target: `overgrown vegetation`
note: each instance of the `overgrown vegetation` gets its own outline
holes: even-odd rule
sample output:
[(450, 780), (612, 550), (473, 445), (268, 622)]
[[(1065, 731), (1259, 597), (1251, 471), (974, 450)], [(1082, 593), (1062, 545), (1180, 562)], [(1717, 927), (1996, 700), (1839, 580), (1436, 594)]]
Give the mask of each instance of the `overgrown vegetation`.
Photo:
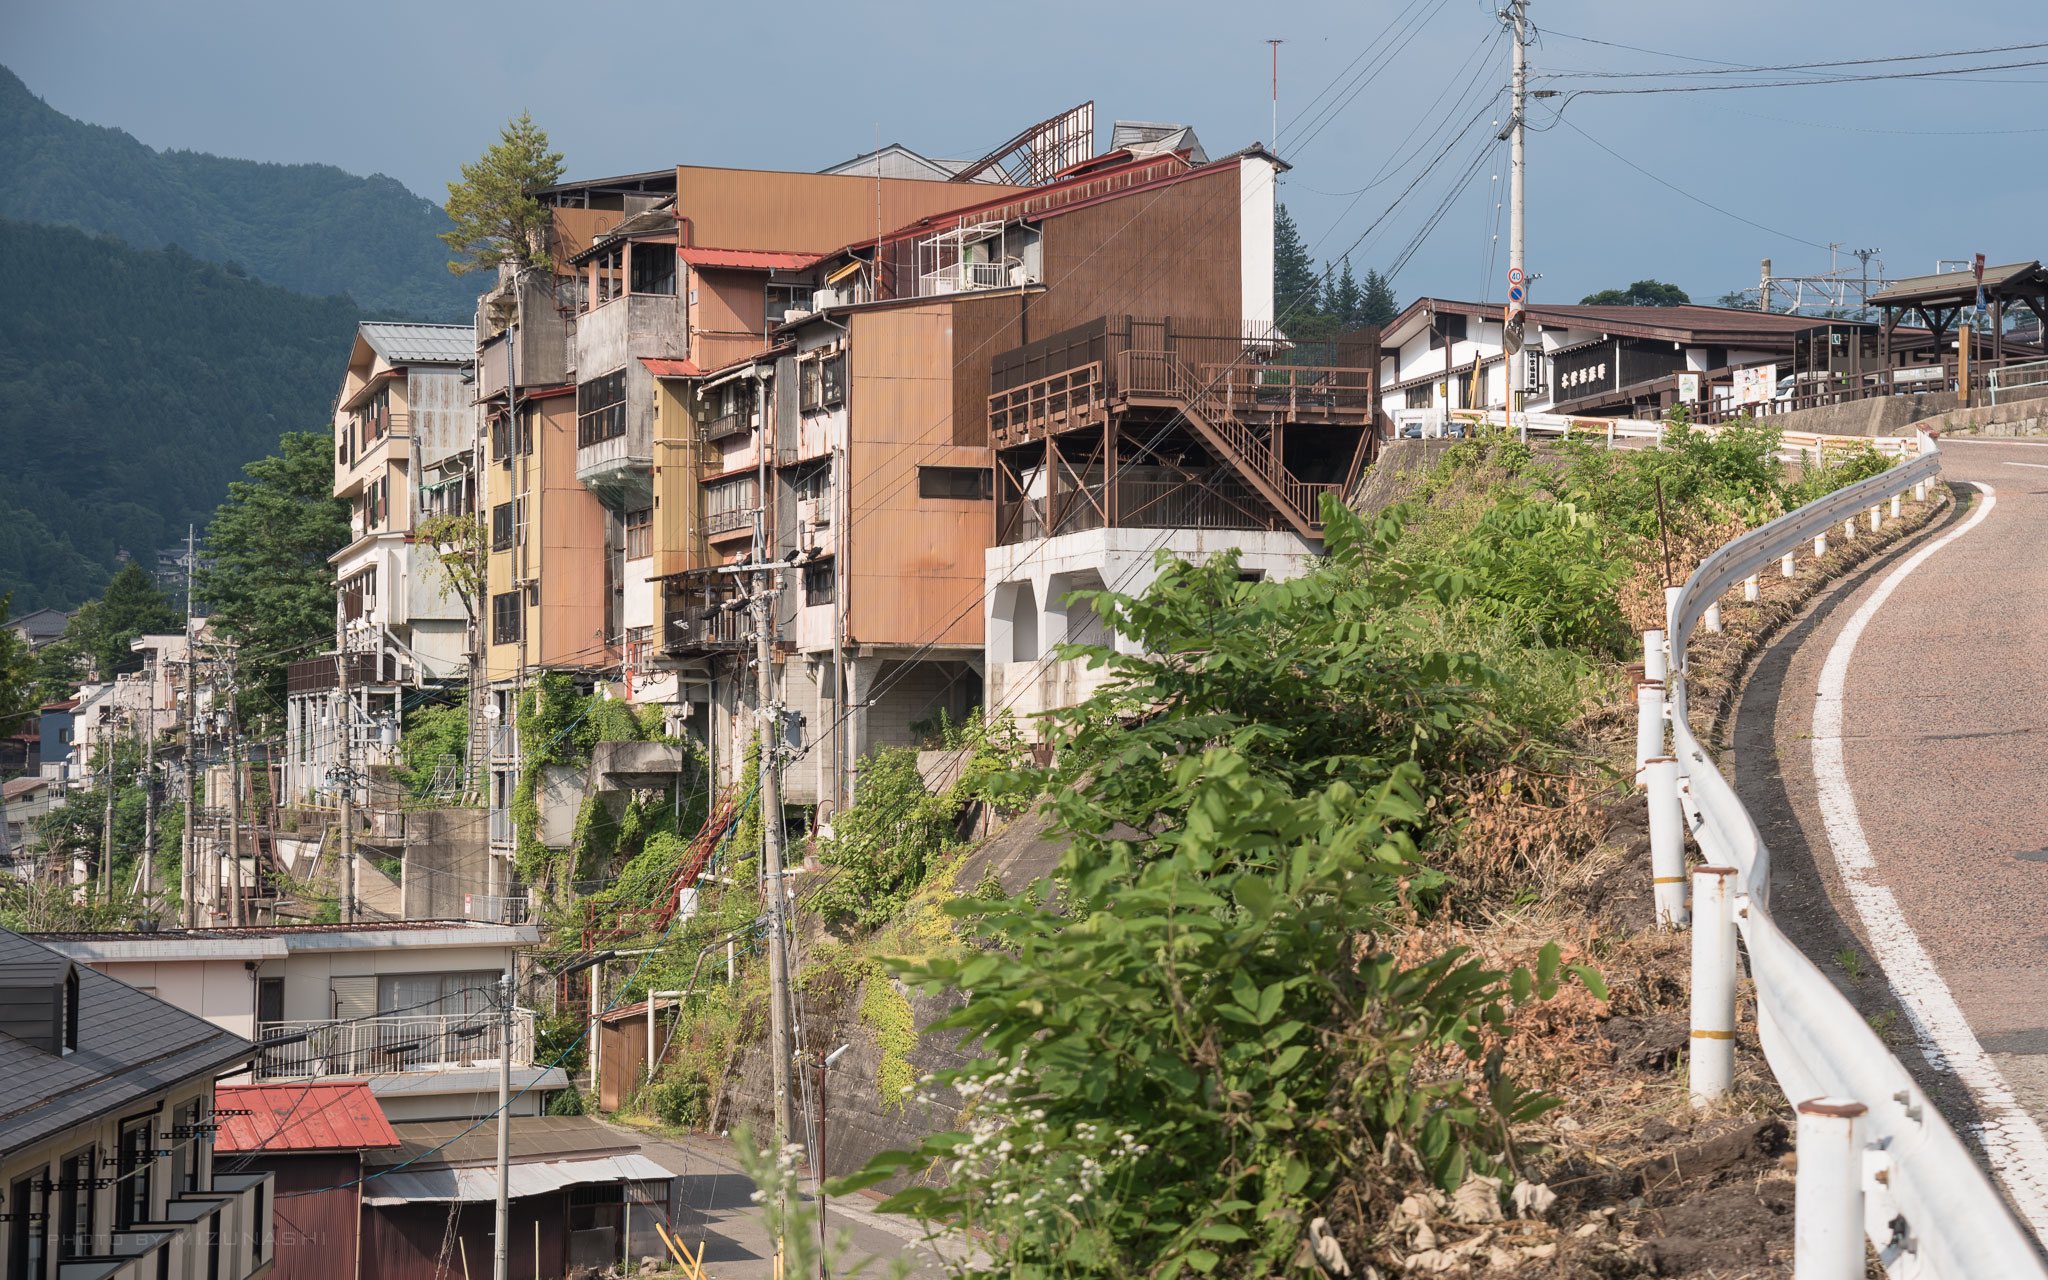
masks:
[[(1368, 524), (1334, 505), (1326, 512), (1328, 559), (1294, 581), (1240, 582), (1233, 558), (1168, 566), (1144, 597), (1100, 593), (1095, 606), (1139, 654), (1073, 649), (1111, 672), (1100, 694), (1058, 720), (1056, 765), (1015, 779), (1019, 791), (1041, 793), (1068, 847), (1049, 894), (962, 895), (945, 906), (974, 944), (888, 962), (897, 978), (961, 1002), (933, 1026), (977, 1046), (978, 1060), (927, 1082), (964, 1100), (961, 1127), (875, 1161), (845, 1189), (919, 1169), (928, 1177), (885, 1206), (976, 1231), (988, 1256), (961, 1273), (1048, 1276), (1268, 1275), (1299, 1266), (1309, 1219), (1341, 1223), (1353, 1261), (1377, 1248), (1393, 1207), (1422, 1184), (1450, 1190), (1483, 1173), (1482, 1199), (1505, 1195), (1518, 1177), (1518, 1127), (1553, 1104), (1523, 1079), (1510, 1050), (1520, 1021), (1571, 983), (1602, 999), (1602, 981), (1553, 944), (1532, 951), (1526, 968), (1489, 963), (1447, 938), (1528, 890), (1536, 860), (1575, 856), (1591, 846), (1584, 796), (1600, 772), (1581, 719), (1614, 688), (1637, 626), (1635, 596), (1687, 571), (1722, 532), (1771, 517), (1806, 493), (1871, 466), (1856, 457), (1783, 480), (1773, 432), (1747, 426), (1710, 436), (1675, 426), (1667, 448), (1615, 454), (1570, 446), (1558, 465), (1500, 438), (1455, 447), (1415, 497)], [(917, 832), (929, 821), (915, 806), (896, 806)], [(1542, 835), (1520, 818), (1555, 811)]]

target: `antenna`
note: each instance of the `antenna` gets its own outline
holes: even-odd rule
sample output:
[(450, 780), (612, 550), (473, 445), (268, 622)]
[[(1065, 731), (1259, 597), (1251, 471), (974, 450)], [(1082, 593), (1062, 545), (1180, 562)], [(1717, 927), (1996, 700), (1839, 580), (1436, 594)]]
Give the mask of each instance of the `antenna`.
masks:
[(1265, 41), (1271, 48), (1272, 67), (1271, 80), (1272, 113), (1271, 130), (1271, 148), (1278, 157), (1277, 136), (1277, 90), (1278, 76), (1277, 71), (1279, 46), (1286, 41), (1282, 39), (1270, 38)]

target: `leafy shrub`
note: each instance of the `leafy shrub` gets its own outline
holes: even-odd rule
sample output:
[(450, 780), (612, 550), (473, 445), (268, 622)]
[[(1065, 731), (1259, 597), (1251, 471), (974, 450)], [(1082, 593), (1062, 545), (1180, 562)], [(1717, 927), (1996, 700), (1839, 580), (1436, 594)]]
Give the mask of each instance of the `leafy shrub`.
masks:
[(702, 1078), (689, 1075), (678, 1075), (651, 1082), (643, 1088), (639, 1097), (642, 1108), (666, 1125), (682, 1128), (696, 1128), (707, 1121), (709, 1113), (710, 1089)]
[(428, 794), (434, 782), (437, 768), (444, 760), (451, 759), (459, 765), (466, 759), (468, 744), (467, 700), (457, 704), (420, 707), (407, 713), (399, 745), (400, 766), (394, 772), (410, 796), (417, 798)]
[(579, 1090), (572, 1086), (552, 1094), (547, 1105), (546, 1114), (553, 1116), (579, 1116), (586, 1113), (586, 1099)]
[(951, 841), (958, 806), (949, 795), (932, 796), (919, 772), (915, 750), (883, 747), (862, 763), (857, 801), (834, 822), (831, 837), (822, 843), (821, 858), (836, 874), (810, 900), (828, 919), (871, 927), (891, 917), (931, 871)]

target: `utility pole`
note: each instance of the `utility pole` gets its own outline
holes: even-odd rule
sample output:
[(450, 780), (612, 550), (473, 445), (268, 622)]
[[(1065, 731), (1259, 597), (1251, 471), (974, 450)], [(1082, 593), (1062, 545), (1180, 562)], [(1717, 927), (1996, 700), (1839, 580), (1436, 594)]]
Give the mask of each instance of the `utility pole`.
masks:
[[(763, 835), (763, 862), (767, 904), (772, 1072), (775, 1142), (778, 1153), (787, 1142), (790, 1126), (789, 1108), (792, 1100), (786, 931), (779, 737), (780, 717), (775, 698), (772, 656), (774, 632), (775, 567), (760, 566), (752, 599), (756, 642), (760, 800)], [(764, 500), (764, 522), (770, 505)]]
[(1772, 277), (1772, 260), (1764, 257), (1761, 261), (1760, 269), (1759, 310), (1767, 313), (1771, 311), (1770, 300), (1770, 293)]
[(493, 1260), (493, 1280), (509, 1280), (509, 1174), (510, 1126), (509, 1122), (510, 1090), (510, 1056), (514, 986), (513, 971), (509, 967), (500, 977), (499, 1008), (497, 1147), (497, 1174)]
[(154, 889), (153, 863), (156, 845), (156, 801), (154, 785), (155, 698), (154, 693), (160, 669), (161, 650), (157, 650), (157, 662), (152, 662), (148, 674), (147, 702), (143, 732), (143, 760), (141, 776), (144, 792), (144, 837), (140, 860), (139, 894), (146, 904)]
[(236, 701), (238, 693), (238, 676), (237, 647), (229, 647), (229, 697), (226, 711), (230, 769), (228, 842), (230, 901), (230, 921), (235, 927), (247, 924), (241, 855), (242, 793), (241, 739), (236, 714)]
[(105, 708), (106, 728), (103, 750), (106, 757), (105, 785), (106, 795), (103, 818), (102, 845), (98, 878), (100, 885), (102, 902), (111, 897), (112, 877), (111, 865), (113, 852), (112, 827), (120, 715), (118, 704), (111, 703)]
[(1527, 91), (1528, 0), (1510, 0), (1499, 16), (1513, 31), (1510, 136), (1510, 236), (1508, 304), (1504, 316), (1504, 347), (1508, 356), (1503, 373), (1508, 382), (1505, 398), (1507, 425), (1512, 425), (1514, 409), (1527, 381), (1523, 371), (1528, 357), (1524, 352), (1523, 318), (1528, 281), (1525, 258), (1525, 134)]
[(342, 865), (342, 914), (344, 922), (355, 923), (357, 915), (353, 796), (355, 786), (353, 745), (354, 715), (349, 679), (350, 654), (345, 625), (336, 657), (337, 665), (339, 705), (336, 718), (340, 764), (336, 774), (340, 787), (340, 854)]
[(196, 888), (194, 846), (196, 821), (197, 759), (193, 714), (196, 698), (195, 629), (193, 623), (193, 593), (195, 528), (188, 524), (186, 556), (186, 581), (185, 660), (186, 676), (181, 718), (184, 742), (184, 809), (181, 836), (181, 909), (183, 926), (189, 929), (196, 925)]

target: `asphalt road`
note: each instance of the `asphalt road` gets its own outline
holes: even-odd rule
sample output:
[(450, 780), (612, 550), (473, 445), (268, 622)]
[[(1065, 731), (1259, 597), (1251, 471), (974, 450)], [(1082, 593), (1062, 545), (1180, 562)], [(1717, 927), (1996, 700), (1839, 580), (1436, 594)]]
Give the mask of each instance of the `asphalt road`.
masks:
[(1958, 502), (1942, 521), (1822, 596), (1764, 657), (1743, 696), (1736, 723), (1737, 783), (1777, 861), (1773, 909), (1813, 959), (1843, 987), (1923, 1078), (1958, 1129), (1974, 1139), (2023, 1220), (2048, 1239), (2048, 897), (2048, 442), (1988, 442), (1944, 440), (1944, 476)]
[[(772, 1249), (759, 1206), (751, 1201), (756, 1186), (743, 1170), (727, 1140), (705, 1136), (668, 1139), (613, 1125), (638, 1143), (644, 1154), (681, 1175), (683, 1208), (674, 1225), (685, 1246), (693, 1251), (702, 1243), (704, 1268), (711, 1280), (772, 1280)], [(825, 1212), (828, 1239), (837, 1239), (843, 1231), (849, 1238), (845, 1251), (837, 1257), (836, 1274), (866, 1260), (874, 1260), (863, 1275), (890, 1276), (892, 1263), (902, 1262), (910, 1277), (941, 1276), (944, 1270), (914, 1221), (874, 1212), (872, 1198), (857, 1196), (826, 1201)]]

